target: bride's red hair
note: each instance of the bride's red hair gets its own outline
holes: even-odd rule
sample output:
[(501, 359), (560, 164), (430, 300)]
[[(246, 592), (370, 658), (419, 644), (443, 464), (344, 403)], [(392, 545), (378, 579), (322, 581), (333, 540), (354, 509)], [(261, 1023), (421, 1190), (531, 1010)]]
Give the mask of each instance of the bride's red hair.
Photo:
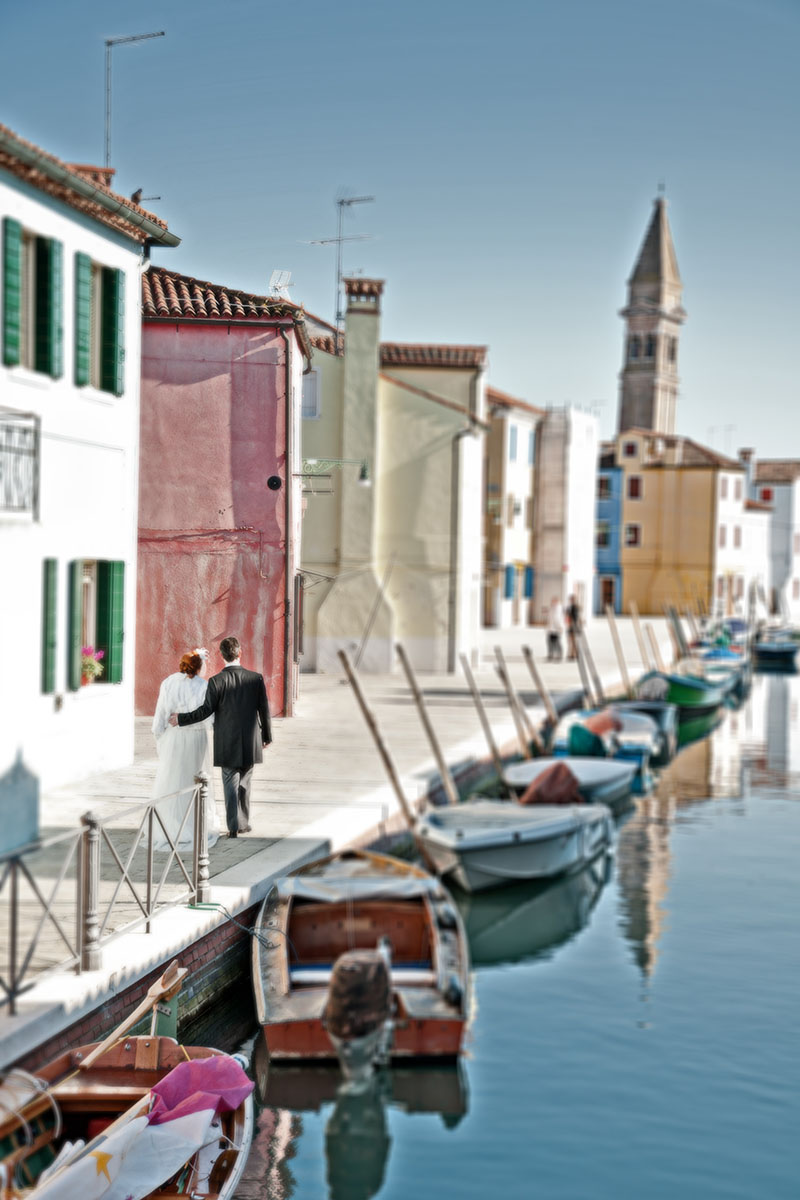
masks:
[(199, 654), (192, 653), (187, 653), (182, 656), (179, 666), (179, 671), (191, 678), (196, 676), (200, 671), (203, 665), (203, 661)]

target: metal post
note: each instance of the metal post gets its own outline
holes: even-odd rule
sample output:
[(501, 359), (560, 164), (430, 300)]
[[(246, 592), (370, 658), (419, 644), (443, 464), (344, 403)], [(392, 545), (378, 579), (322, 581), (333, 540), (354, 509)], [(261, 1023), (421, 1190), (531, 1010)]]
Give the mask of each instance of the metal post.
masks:
[(17, 1011), (16, 1001), (17, 993), (17, 966), (19, 906), (18, 895), (18, 859), (12, 858), (10, 865), (10, 935), (9, 958), (9, 1011), (11, 1015), (15, 1015)]
[(98, 970), (101, 965), (101, 953), (99, 941), (99, 916), (98, 912), (100, 861), (100, 825), (95, 815), (90, 812), (82, 816), (84, 852), (82, 858), (82, 932), (81, 970)]
[(208, 903), (210, 899), (210, 884), (208, 842), (207, 810), (209, 783), (209, 776), (207, 772), (200, 772), (195, 777), (196, 790), (194, 794), (195, 804), (195, 830), (193, 864), (193, 879), (195, 894), (195, 903)]
[(458, 792), (448, 765), (445, 759), (431, 722), (429, 716), (423, 695), (418, 686), (415, 675), (404, 649), (400, 643), (396, 643), (395, 649), (405, 674), (430, 745), (437, 764), (444, 789), (450, 803), (457, 804), (459, 800)]
[(153, 857), (154, 805), (151, 803), (147, 816), (147, 826), (148, 830), (147, 837), (146, 868), (146, 907), (147, 919), (145, 925), (145, 932), (150, 934), (150, 919), (152, 915), (152, 903), (153, 881)]

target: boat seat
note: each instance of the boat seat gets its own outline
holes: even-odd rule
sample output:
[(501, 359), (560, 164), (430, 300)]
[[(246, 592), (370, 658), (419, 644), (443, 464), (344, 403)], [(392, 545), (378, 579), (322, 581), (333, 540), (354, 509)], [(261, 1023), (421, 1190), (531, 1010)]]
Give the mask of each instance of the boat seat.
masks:
[[(437, 975), (433, 970), (416, 967), (397, 967), (393, 966), (391, 970), (391, 981), (393, 986), (417, 986), (434, 987), (437, 982)], [(318, 986), (329, 983), (332, 975), (332, 967), (327, 965), (309, 967), (291, 967), (289, 973), (292, 985), (307, 985)]]

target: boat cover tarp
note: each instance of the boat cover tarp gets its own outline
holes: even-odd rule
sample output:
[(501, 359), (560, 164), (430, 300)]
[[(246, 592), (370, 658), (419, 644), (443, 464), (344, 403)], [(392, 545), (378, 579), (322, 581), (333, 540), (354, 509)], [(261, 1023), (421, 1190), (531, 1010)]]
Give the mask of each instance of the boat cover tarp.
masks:
[(291, 898), (325, 902), (340, 902), (349, 900), (390, 899), (405, 900), (429, 896), (441, 897), (441, 884), (433, 877), (411, 875), (407, 877), (385, 876), (342, 876), (314, 877), (299, 875), (284, 877), (277, 882), (278, 895), (282, 900)]

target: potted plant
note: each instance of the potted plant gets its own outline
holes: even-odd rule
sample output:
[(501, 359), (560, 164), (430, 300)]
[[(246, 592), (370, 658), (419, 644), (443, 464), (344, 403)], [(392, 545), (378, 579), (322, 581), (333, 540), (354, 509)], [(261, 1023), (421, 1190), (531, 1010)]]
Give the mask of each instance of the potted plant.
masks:
[(82, 687), (92, 683), (102, 675), (104, 667), (101, 661), (104, 657), (104, 651), (100, 650), (96, 650), (91, 646), (82, 647), (81, 654), (81, 679)]

